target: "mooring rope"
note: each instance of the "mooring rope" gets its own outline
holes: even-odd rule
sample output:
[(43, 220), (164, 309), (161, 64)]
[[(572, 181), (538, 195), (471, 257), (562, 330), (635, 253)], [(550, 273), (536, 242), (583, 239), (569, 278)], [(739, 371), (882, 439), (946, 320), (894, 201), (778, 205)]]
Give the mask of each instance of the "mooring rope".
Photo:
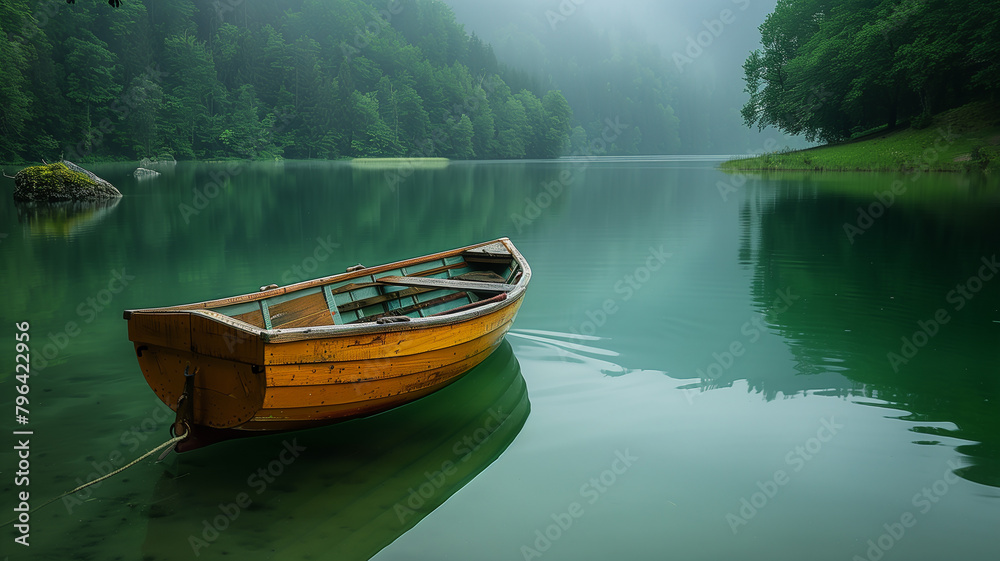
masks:
[[(150, 450), (130, 463), (107, 474), (91, 481), (83, 484), (52, 499), (42, 504), (31, 509), (28, 513), (32, 514), (50, 504), (109, 478), (133, 466), (157, 452), (169, 446), (176, 444), (188, 436), (189, 431), (185, 431), (185, 433), (172, 438), (155, 448)], [(12, 524), (17, 521), (16, 517), (0, 527), (5, 527)]]

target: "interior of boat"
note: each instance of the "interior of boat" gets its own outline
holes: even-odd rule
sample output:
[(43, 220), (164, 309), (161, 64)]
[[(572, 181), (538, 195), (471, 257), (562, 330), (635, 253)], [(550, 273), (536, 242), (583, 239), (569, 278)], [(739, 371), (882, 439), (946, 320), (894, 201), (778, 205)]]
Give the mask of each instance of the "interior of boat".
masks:
[(372, 322), (387, 323), (454, 313), (504, 298), (516, 285), (522, 274), (518, 262), (501, 246), (502, 254), (492, 247), (475, 249), (448, 257), (411, 262), (407, 266), (389, 269), (375, 268), (378, 272), (326, 284), (302, 283), (310, 286), (250, 302), (220, 307), (213, 310), (261, 328), (279, 329), (354, 324)]

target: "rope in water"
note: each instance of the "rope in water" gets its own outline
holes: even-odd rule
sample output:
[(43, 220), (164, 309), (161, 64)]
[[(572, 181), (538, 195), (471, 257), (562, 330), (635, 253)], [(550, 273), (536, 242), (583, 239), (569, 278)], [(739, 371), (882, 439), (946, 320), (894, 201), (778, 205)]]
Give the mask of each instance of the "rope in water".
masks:
[[(50, 504), (109, 478), (133, 466), (157, 452), (169, 446), (176, 444), (188, 436), (188, 430), (184, 434), (174, 437), (153, 449), (126, 465), (105, 475), (79, 486), (72, 490), (66, 492), (30, 510), (28, 514), (32, 514)], [(0, 526), (5, 527), (17, 521), (16, 518)]]

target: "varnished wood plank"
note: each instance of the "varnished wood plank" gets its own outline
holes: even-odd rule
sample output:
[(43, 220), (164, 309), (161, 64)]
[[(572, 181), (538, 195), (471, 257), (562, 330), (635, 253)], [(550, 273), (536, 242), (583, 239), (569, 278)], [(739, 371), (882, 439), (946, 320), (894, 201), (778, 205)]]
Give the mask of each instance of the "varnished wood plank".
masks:
[(324, 325), (329, 325), (333, 324), (333, 318), (327, 305), (326, 300), (322, 292), (316, 292), (283, 302), (270, 305), (271, 321), (274, 328), (283, 328), (304, 327)]
[(262, 311), (258, 309), (251, 312), (232, 316), (234, 319), (245, 322), (256, 327), (263, 328), (265, 327)]
[(396, 324), (389, 326), (381, 326), (369, 333), (319, 339), (310, 338), (278, 343), (270, 342), (265, 345), (265, 364), (287, 364), (392, 358), (421, 353), (431, 349), (456, 345), (471, 340), (512, 321), (521, 301), (516, 299), (512, 304), (473, 319), (422, 329), (407, 329), (408, 324)]
[(145, 351), (139, 359), (140, 366), (149, 385), (164, 403), (175, 410), (184, 386), (184, 370), (190, 363), (192, 371), (196, 368), (194, 402), (194, 419), (196, 423), (216, 428), (229, 428), (238, 426), (250, 420), (259, 412), (264, 398), (265, 382), (263, 373), (255, 373), (252, 365), (209, 357), (203, 354), (154, 346)]
[(508, 292), (515, 289), (516, 285), (503, 283), (485, 282), (470, 280), (390, 276), (376, 278), (381, 283), (398, 286), (428, 287), (440, 289), (446, 289), (481, 292)]
[(384, 380), (368, 381), (345, 384), (329, 384), (325, 385), (273, 387), (267, 389), (260, 415), (267, 415), (267, 410), (274, 409), (292, 408), (347, 404), (409, 394), (465, 372), (483, 360), (488, 354), (489, 348), (480, 353), (440, 367), (418, 371)]
[(367, 381), (383, 380), (404, 375), (411, 372), (441, 367), (478, 354), (489, 348), (500, 344), (511, 324), (504, 324), (491, 332), (482, 334), (482, 336), (456, 345), (432, 349), (422, 353), (397, 357), (369, 360), (343, 361), (303, 364), (273, 365), (268, 367), (266, 376), (268, 387), (285, 386), (304, 386), (330, 384), (343, 384)]
[(452, 278), (462, 280), (467, 280), (479, 282), (506, 283), (506, 279), (493, 271), (485, 271), (473, 271), (452, 277)]
[(254, 365), (260, 365), (263, 361), (263, 351), (264, 345), (260, 337), (257, 333), (239, 329), (231, 325), (217, 321), (216, 318), (198, 314), (191, 314), (190, 319), (191, 344), (189, 350), (204, 355)]
[(190, 315), (186, 313), (158, 313), (154, 314), (132, 314), (128, 322), (128, 338), (137, 344), (156, 345), (185, 350), (189, 350), (191, 345), (190, 324)]

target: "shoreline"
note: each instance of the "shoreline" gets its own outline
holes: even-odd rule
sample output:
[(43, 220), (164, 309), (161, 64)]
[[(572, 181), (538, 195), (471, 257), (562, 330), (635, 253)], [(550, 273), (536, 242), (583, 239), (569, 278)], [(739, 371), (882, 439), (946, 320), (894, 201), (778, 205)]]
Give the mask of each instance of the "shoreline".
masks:
[(718, 167), (725, 172), (758, 171), (902, 172), (982, 173), (990, 174), (1000, 172), (1000, 112), (992, 103), (979, 101), (937, 114), (927, 127), (919, 129), (908, 127), (881, 131), (836, 144), (829, 144), (795, 151), (767, 153), (729, 160)]

